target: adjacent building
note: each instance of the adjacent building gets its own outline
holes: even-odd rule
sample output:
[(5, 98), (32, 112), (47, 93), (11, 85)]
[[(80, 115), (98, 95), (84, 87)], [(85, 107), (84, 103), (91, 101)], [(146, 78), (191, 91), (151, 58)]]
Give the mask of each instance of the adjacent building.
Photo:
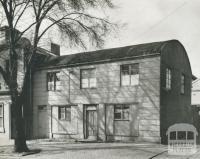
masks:
[[(193, 114), (193, 123), (199, 133), (200, 131), (200, 123), (199, 125), (200, 121), (200, 79), (197, 79), (193, 81), (192, 86), (192, 101), (191, 105)], [(198, 145), (200, 142), (200, 134), (199, 136), (198, 134), (197, 139)]]

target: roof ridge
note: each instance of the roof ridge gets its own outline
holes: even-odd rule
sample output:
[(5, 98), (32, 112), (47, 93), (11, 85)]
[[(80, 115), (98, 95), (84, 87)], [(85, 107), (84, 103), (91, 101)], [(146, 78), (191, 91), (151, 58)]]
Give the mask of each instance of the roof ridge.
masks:
[(175, 39), (171, 39), (171, 40), (160, 41), (154, 42), (148, 42), (140, 44), (128, 45), (118, 47), (114, 47), (101, 49), (94, 50), (88, 51), (77, 52), (77, 53), (62, 55), (58, 57), (64, 57), (70, 55), (76, 55), (74, 54), (78, 55), (77, 54), (89, 53), (104, 51), (115, 49), (120, 49), (124, 48), (128, 47), (126, 48), (130, 47), (134, 47), (138, 46), (139, 47), (140, 46), (152, 44), (159, 43), (167, 43), (171, 41), (179, 41)]
[(164, 45), (172, 41), (178, 41), (176, 40), (166, 40), (168, 41), (163, 41), (148, 43), (139, 44), (135, 45), (123, 46), (124, 47), (110, 48), (93, 51), (83, 52), (72, 54), (65, 55), (57, 57), (52, 57), (51, 59), (44, 62), (39, 66), (39, 68), (48, 67), (56, 67), (71, 66), (78, 65), (95, 63), (104, 62), (108, 62), (126, 59), (144, 57), (148, 56), (152, 56), (160, 54), (162, 49)]

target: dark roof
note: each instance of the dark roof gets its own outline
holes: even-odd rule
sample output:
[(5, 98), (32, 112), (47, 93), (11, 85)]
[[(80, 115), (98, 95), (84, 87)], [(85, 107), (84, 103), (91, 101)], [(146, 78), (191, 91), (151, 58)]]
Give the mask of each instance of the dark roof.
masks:
[(156, 42), (143, 44), (128, 46), (116, 48), (106, 49), (88, 52), (84, 52), (75, 54), (67, 55), (56, 57), (54, 57), (48, 60), (39, 66), (40, 67), (45, 67), (49, 68), (60, 67), (64, 66), (67, 67), (94, 63), (107, 62), (116, 61), (124, 59), (135, 58), (147, 56), (157, 55), (160, 54), (162, 49), (165, 44), (171, 41), (176, 41), (178, 40), (170, 40), (170, 41)]

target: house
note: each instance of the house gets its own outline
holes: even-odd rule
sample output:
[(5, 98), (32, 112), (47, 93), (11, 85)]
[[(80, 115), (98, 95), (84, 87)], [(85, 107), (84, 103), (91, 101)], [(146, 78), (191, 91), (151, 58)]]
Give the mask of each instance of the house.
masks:
[[(27, 103), (24, 107), (24, 116), (26, 123), (26, 132), (27, 138), (71, 138), (79, 140), (87, 139), (92, 140), (112, 141), (121, 140), (126, 141), (130, 140), (135, 141), (148, 141), (166, 143), (167, 139), (166, 132), (168, 127), (176, 123), (192, 123), (191, 96), (191, 82), (193, 77), (189, 60), (186, 52), (182, 44), (176, 40), (158, 42), (101, 50), (62, 56), (59, 56), (59, 46), (55, 44), (52, 45), (52, 51), (56, 56), (46, 50), (39, 48), (35, 58), (37, 62), (32, 70), (30, 81), (30, 86), (28, 92)], [(12, 118), (12, 111), (10, 104), (9, 90), (4, 90), (7, 86), (0, 88), (0, 138), (9, 139), (14, 137)], [(5, 82), (2, 78), (1, 86)], [(18, 50), (23, 52), (24, 48)], [(5, 63), (4, 59), (1, 63)]]
[[(195, 127), (196, 127), (198, 132), (200, 132), (200, 123), (199, 125), (200, 121), (200, 79), (197, 79), (193, 81), (192, 86), (192, 99), (191, 104), (193, 116), (193, 123)], [(199, 145), (200, 141), (200, 135), (198, 135), (197, 138), (197, 142)]]
[(197, 79), (193, 81), (192, 86), (192, 106), (196, 106), (200, 107), (200, 79)]
[[(3, 78), (2, 74), (0, 74), (0, 142), (1, 140), (0, 145), (3, 141), (7, 142), (10, 138), (11, 139), (15, 137), (15, 133), (14, 128), (15, 130), (14, 120), (13, 115), (14, 117), (14, 110), (11, 106), (10, 90), (5, 81)], [(18, 86), (20, 87), (23, 81), (24, 74), (25, 68), (25, 60), (24, 60), (29, 53), (31, 48), (30, 46), (30, 42), (29, 40), (25, 38), (21, 38), (17, 46), (16, 51), (18, 55), (18, 71), (17, 73), (19, 78), (18, 79)], [(28, 98), (24, 99), (26, 104), (23, 108), (23, 115), (26, 127), (26, 135), (29, 140), (32, 136), (32, 102), (31, 104), (32, 98), (32, 86), (31, 81), (32, 83), (31, 76), (30, 75), (28, 86), (29, 84), (28, 90), (26, 90), (27, 97)], [(8, 68), (9, 60), (9, 28), (6, 26), (0, 28), (0, 65), (4, 70), (7, 66)], [(48, 52), (48, 51), (38, 48), (37, 54), (33, 56), (35, 58), (37, 62), (42, 60), (42, 61), (50, 56), (53, 57), (53, 54)], [(16, 30), (16, 34), (20, 32)]]
[(33, 84), (33, 138), (57, 138), (96, 139), (105, 141), (114, 140), (120, 140), (149, 141), (166, 143), (166, 132), (168, 127), (175, 123), (192, 123), (191, 102), (191, 81), (193, 77), (189, 60), (186, 51), (180, 42), (176, 40), (169, 40), (171, 41), (158, 42), (96, 51), (56, 57), (42, 63), (34, 69)]

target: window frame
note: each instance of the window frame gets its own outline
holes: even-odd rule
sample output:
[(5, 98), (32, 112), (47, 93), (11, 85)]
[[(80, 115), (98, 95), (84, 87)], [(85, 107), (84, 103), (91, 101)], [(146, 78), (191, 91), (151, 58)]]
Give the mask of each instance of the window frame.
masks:
[(4, 117), (5, 119), (4, 112), (4, 104), (2, 103), (0, 103), (0, 107), (2, 107), (2, 114), (0, 114), (0, 118), (2, 118), (2, 127), (0, 127), (0, 133), (4, 133), (5, 132), (4, 125), (5, 127), (4, 122)]
[[(71, 113), (72, 106), (70, 105), (61, 105), (63, 106), (58, 106), (58, 120), (63, 121), (69, 121), (70, 123), (72, 116), (71, 118), (72, 112)], [(64, 118), (61, 118), (62, 114), (61, 116), (61, 109), (64, 109)], [(69, 113), (70, 112), (70, 116), (69, 114), (67, 116), (67, 112)], [(68, 109), (70, 110), (67, 110)], [(69, 115), (69, 118), (68, 116)]]
[[(114, 107), (114, 121), (130, 121), (130, 105), (128, 104), (115, 104)], [(120, 118), (116, 118), (116, 113), (117, 107), (119, 107), (121, 108), (117, 110), (119, 111), (118, 114), (119, 112), (121, 117)], [(128, 118), (125, 118), (125, 115), (123, 114), (125, 114), (127, 109), (124, 108), (127, 107), (128, 107)]]
[[(82, 68), (84, 69), (80, 69), (80, 89), (93, 89), (97, 88), (97, 79), (96, 72), (96, 68)], [(96, 86), (92, 86), (91, 88), (91, 79), (94, 79), (90, 77), (89, 77), (85, 78), (83, 78), (83, 71), (91, 71), (94, 70), (95, 85)], [(82, 81), (83, 79), (87, 79), (88, 81), (88, 87), (83, 87), (83, 82)], [(91, 76), (92, 73), (91, 72), (87, 74), (89, 74), (89, 76)]]
[[(57, 82), (59, 82), (60, 81), (61, 83), (60, 77), (56, 76), (58, 75), (57, 74), (62, 72), (58, 71), (54, 71), (52, 72), (47, 72), (46, 79), (47, 79), (46, 83), (47, 91), (61, 91), (61, 89), (57, 89)], [(49, 75), (52, 74), (53, 74), (53, 89), (49, 89), (49, 82), (50, 84), (49, 79)], [(58, 80), (57, 81), (57, 77), (60, 79)]]
[(165, 89), (169, 91), (170, 90), (172, 89), (172, 69), (168, 67), (165, 69)]
[(180, 91), (180, 92), (182, 95), (185, 94), (185, 84), (186, 80), (185, 82), (186, 79), (184, 74), (182, 72), (181, 77), (181, 81), (180, 88), (181, 86)]
[[(131, 63), (129, 64), (124, 64), (120, 65), (120, 86), (138, 86), (139, 85), (140, 79), (140, 72), (139, 63)], [(125, 85), (123, 83), (123, 76), (122, 78), (123, 74), (122, 67), (125, 67), (123, 66), (128, 66), (128, 72), (129, 80), (129, 84)], [(137, 75), (138, 75), (138, 83), (137, 81), (138, 84), (132, 84), (131, 80), (132, 74), (131, 71), (134, 70), (130, 67), (135, 66), (133, 65), (137, 66), (137, 69), (135, 69), (137, 73), (135, 74), (132, 75)]]

